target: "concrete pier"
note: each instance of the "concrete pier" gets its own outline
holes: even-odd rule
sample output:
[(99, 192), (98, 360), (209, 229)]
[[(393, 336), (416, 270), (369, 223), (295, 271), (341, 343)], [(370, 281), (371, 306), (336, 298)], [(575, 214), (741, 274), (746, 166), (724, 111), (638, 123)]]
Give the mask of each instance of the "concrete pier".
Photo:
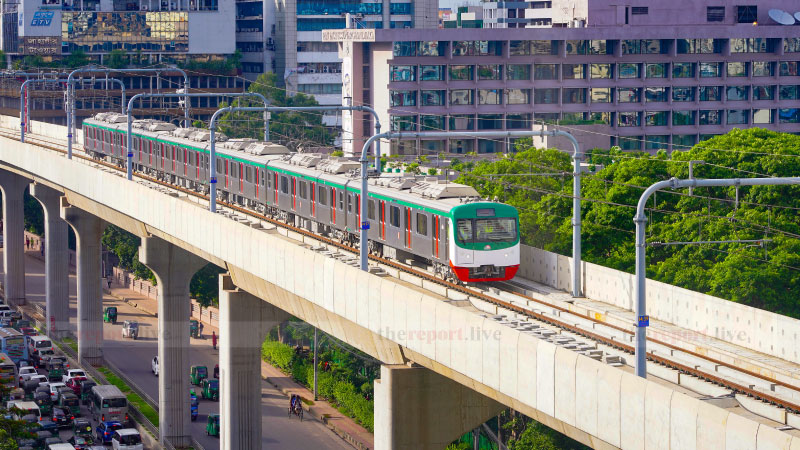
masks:
[(69, 260), (68, 237), (68, 224), (60, 217), (60, 200), (63, 193), (39, 183), (31, 183), (30, 194), (39, 201), (43, 207), (45, 231), (44, 236), (46, 285), (45, 283), (46, 299), (46, 323), (48, 335), (54, 338), (63, 338), (69, 329)]
[(259, 410), (261, 402), (261, 346), (269, 330), (280, 322), (289, 318), (287, 313), (248, 293), (235, 287), (229, 275), (220, 275), (220, 352), (221, 450), (247, 450), (259, 447), (262, 440), (261, 417), (253, 412)]
[(77, 263), (77, 296), (78, 300), (77, 315), (77, 329), (78, 351), (79, 360), (93, 365), (102, 364), (103, 324), (103, 314), (101, 276), (101, 238), (107, 222), (95, 216), (74, 206), (70, 206), (63, 196), (61, 202), (61, 216), (72, 228), (76, 235)]
[(3, 260), (5, 273), (4, 288), (6, 302), (13, 305), (21, 305), (25, 303), (24, 232), (24, 193), (31, 180), (11, 172), (0, 169), (0, 189), (3, 193)]
[(168, 242), (156, 237), (146, 237), (142, 239), (139, 251), (139, 260), (153, 271), (157, 280), (158, 299), (159, 415), (159, 439), (168, 441), (175, 447), (187, 447), (191, 445), (190, 432), (189, 361), (189, 331), (190, 307), (189, 284), (194, 274), (208, 262)]

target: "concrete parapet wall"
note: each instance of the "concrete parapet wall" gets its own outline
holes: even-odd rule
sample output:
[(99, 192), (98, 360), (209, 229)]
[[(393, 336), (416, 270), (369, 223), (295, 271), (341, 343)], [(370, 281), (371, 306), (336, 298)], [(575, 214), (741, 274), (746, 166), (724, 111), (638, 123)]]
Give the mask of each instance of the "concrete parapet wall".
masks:
[[(717, 338), (736, 345), (800, 364), (800, 320), (795, 319), (686, 289), (647, 279), (647, 296), (648, 314), (653, 318), (674, 324), (692, 332)], [(635, 275), (598, 265), (584, 262), (582, 268), (583, 291), (586, 297), (608, 303), (632, 311), (634, 303)], [(521, 249), (521, 263), (519, 276), (565, 291), (571, 291), (572, 258), (524, 245)]]

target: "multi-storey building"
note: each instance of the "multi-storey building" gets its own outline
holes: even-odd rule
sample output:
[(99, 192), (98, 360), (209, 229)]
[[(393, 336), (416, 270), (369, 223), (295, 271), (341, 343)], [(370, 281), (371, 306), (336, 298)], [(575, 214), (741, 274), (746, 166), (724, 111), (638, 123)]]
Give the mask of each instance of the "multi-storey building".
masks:
[(275, 54), (276, 46), (275, 42), (276, 34), (276, 2), (272, 0), (236, 0), (236, 49), (242, 53), (242, 70), (244, 77), (251, 81), (256, 79), (262, 73), (276, 71)]
[(484, 26), (483, 18), (485, 10), (483, 6), (477, 5), (473, 5), (471, 6), (459, 6), (456, 12), (450, 15), (448, 19), (443, 21), (442, 28), (483, 28)]
[(104, 56), (114, 50), (120, 50), (150, 62), (181, 61), (191, 57), (229, 55), (235, 51), (234, 3), (215, 0), (22, 0), (17, 3), (4, 2), (2, 26), (2, 50), (13, 58), (33, 55), (56, 57), (81, 51), (101, 62)]
[[(775, 0), (745, 6), (729, 1), (711, 3), (681, 0), (655, 5), (648, 2), (618, 5), (609, 0), (595, 0), (589, 4), (588, 27), (511, 30), (377, 30), (373, 42), (347, 42), (345, 77), (351, 79), (348, 95), (378, 110), (382, 123), (394, 130), (447, 130), (454, 131), (530, 129), (542, 123), (557, 124), (576, 133), (586, 148), (618, 145), (624, 149), (684, 148), (706, 138), (736, 128), (756, 126), (785, 132), (800, 132), (800, 40), (795, 27), (780, 25), (769, 17), (768, 10), (786, 4)], [(506, 150), (507, 142), (466, 137), (392, 143), (390, 152), (405, 154), (449, 152), (494, 152)], [(345, 153), (360, 152), (361, 137), (371, 133), (369, 118), (358, 112), (342, 126), (356, 137), (352, 143), (345, 142)]]

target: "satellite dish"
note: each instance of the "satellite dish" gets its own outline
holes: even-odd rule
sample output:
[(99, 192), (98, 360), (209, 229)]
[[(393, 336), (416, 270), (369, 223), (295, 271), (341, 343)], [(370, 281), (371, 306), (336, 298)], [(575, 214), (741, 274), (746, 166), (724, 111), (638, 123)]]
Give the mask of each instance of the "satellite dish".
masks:
[(800, 22), (800, 12), (796, 12), (794, 15), (795, 19), (799, 22)]
[(795, 22), (795, 17), (788, 13), (780, 9), (770, 9), (768, 12), (769, 17), (776, 22), (782, 25), (793, 25)]

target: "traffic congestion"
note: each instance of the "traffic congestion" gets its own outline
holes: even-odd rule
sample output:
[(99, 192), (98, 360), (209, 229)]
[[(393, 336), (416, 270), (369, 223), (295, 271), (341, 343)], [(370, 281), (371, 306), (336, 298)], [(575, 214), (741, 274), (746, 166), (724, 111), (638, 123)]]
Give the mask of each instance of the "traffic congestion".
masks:
[(99, 385), (88, 377), (84, 370), (71, 364), (66, 356), (61, 353), (47, 336), (39, 334), (35, 328), (17, 312), (0, 301), (0, 381), (5, 419), (27, 422), (26, 428), (29, 432), (18, 438), (17, 443), (21, 450), (69, 450), (100, 449), (110, 445), (113, 450), (144, 450), (142, 439), (129, 415), (127, 398), (118, 387), (111, 385)]

